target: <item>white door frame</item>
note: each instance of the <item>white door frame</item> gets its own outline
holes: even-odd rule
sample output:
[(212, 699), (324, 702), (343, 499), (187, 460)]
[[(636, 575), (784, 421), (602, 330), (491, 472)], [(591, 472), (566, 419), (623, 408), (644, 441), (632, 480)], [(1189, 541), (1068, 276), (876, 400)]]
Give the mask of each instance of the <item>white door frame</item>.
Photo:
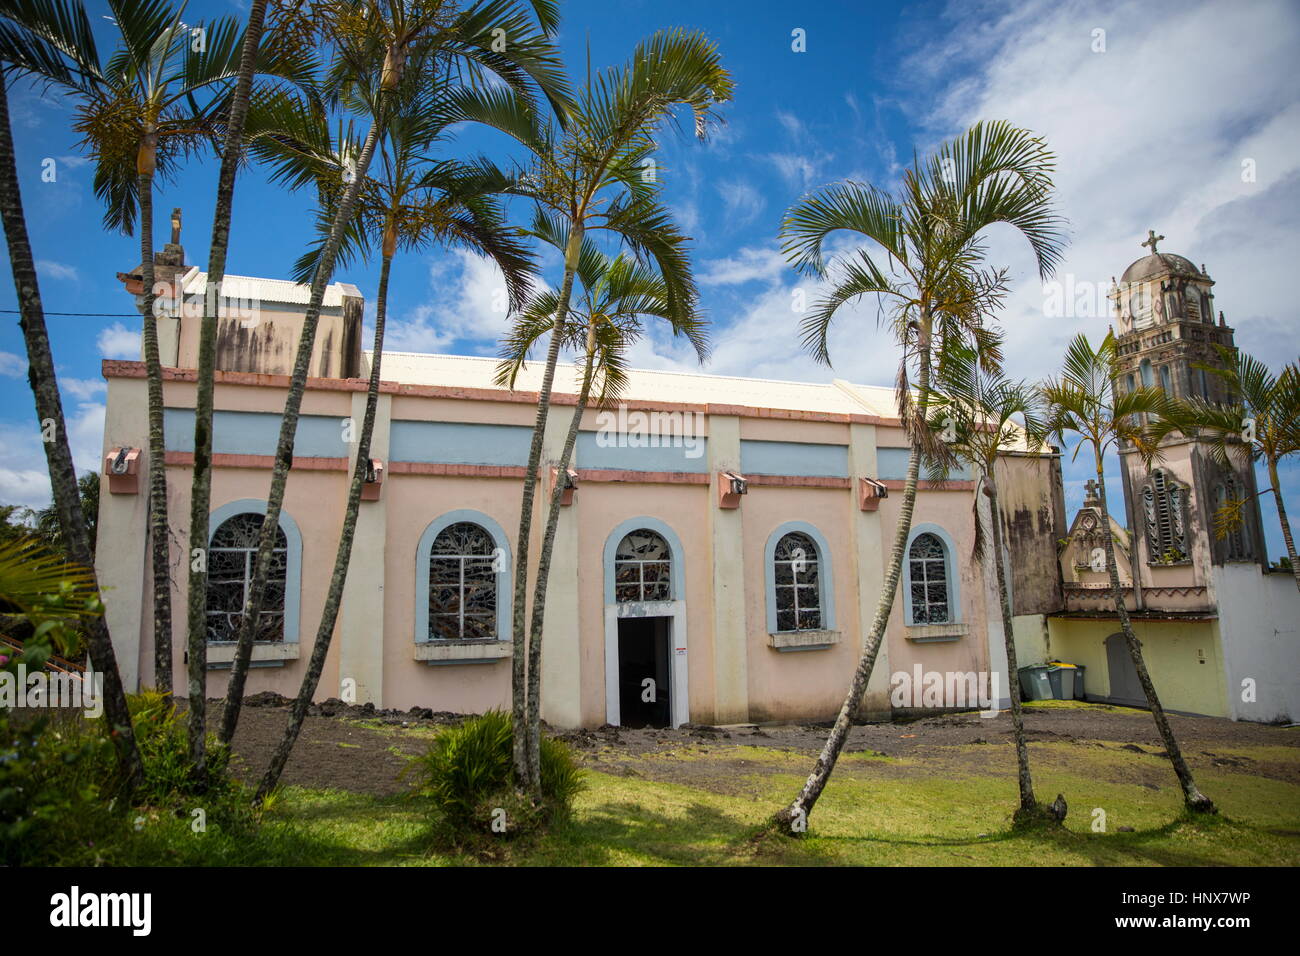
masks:
[(688, 665), (685, 600), (655, 602), (630, 602), (605, 604), (605, 678), (606, 722), (616, 726), (620, 725), (621, 704), (619, 681), (619, 657), (618, 624), (620, 619), (629, 618), (664, 617), (669, 619), (670, 695), (670, 723), (673, 728), (689, 722)]

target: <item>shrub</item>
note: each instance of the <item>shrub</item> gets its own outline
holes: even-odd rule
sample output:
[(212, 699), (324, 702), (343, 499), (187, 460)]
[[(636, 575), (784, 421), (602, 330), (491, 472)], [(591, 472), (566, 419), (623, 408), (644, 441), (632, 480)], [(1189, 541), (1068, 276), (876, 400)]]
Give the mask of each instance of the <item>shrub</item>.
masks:
[(582, 788), (581, 774), (568, 747), (558, 740), (544, 737), (541, 743), (541, 803), (517, 794), (513, 772), (511, 715), (500, 711), (491, 711), (440, 732), (425, 754), (413, 758), (406, 771), (414, 778), (420, 793), (428, 798), (432, 807), (457, 832), (518, 836), (567, 816), (575, 796)]
[(183, 840), (186, 854), (201, 860), (204, 846), (190, 826), (194, 809), (203, 809), (205, 832), (223, 831), (235, 840), (255, 821), (250, 792), (228, 773), (229, 752), (209, 737), (208, 787), (200, 794), (192, 779), (187, 727), (169, 695), (153, 691), (127, 696), (144, 768), (144, 784), (126, 800), (106, 720), (87, 720), (77, 711), (50, 711), (20, 721), (0, 712), (0, 862), (9, 865), (78, 865), (131, 862), (159, 862), (140, 855), (171, 840)]
[[(198, 792), (193, 777), (190, 757), (187, 723), (180, 719), (173, 698), (164, 692), (146, 689), (137, 694), (128, 695), (128, 703), (145, 773), (145, 785), (136, 795), (136, 802), (153, 805), (163, 805)], [(203, 792), (210, 797), (221, 796), (233, 785), (228, 774), (229, 750), (219, 744), (214, 735), (209, 735), (207, 750), (208, 788)]]

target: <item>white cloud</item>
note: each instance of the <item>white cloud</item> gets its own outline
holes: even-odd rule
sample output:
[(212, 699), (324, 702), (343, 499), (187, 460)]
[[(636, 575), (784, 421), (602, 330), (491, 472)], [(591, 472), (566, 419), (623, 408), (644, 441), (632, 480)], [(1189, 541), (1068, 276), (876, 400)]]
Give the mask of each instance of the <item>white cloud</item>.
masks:
[(729, 228), (734, 229), (747, 225), (755, 219), (765, 208), (766, 203), (762, 195), (752, 186), (742, 181), (726, 181), (718, 184), (717, 189), (724, 203), (724, 214)]
[(113, 359), (129, 359), (138, 360), (141, 355), (141, 333), (127, 329), (121, 322), (114, 322), (111, 326), (101, 331), (97, 338), (97, 347), (103, 357)]
[[(0, 465), (0, 504), (16, 504), (33, 508), (45, 508), (51, 500), (50, 485), (40, 430), (32, 420), (32, 424), (0, 423), (0, 444), (7, 452), (5, 462)], [(69, 444), (78, 473), (100, 470), (105, 412), (105, 406), (99, 403), (81, 402), (73, 409), (65, 408)]]
[[(1099, 7), (1039, 0), (999, 15), (953, 6), (951, 32), (916, 52), (908, 66), (963, 63), (976, 70), (917, 107), (937, 137), (953, 135), (976, 120), (1003, 118), (1041, 134), (1058, 156), (1057, 197), (1072, 238), (1058, 277), (1105, 284), (1146, 251), (1137, 245), (1151, 227), (1168, 237), (1162, 248), (1205, 264), (1217, 282), (1216, 305), (1237, 328), (1239, 344), (1280, 363), (1293, 349), (1274, 350), (1287, 336), (1287, 327), (1271, 317), (1292, 315), (1290, 265), (1300, 252), (1293, 217), (1300, 200), (1300, 107), (1290, 65), (1300, 38), (1300, 14), (1293, 5), (1262, 2), (1235, 5), (1230, 13), (1218, 4), (1156, 4), (1126, 0)], [(1069, 338), (1081, 331), (1095, 337), (1104, 334), (1107, 318), (1085, 316), (1049, 321), (1043, 317), (1043, 297), (1025, 241), (1009, 229), (990, 231), (990, 263), (1010, 266), (1017, 281), (1004, 315), (1010, 372), (1036, 379), (1053, 369)], [(1092, 52), (1092, 30), (1107, 30), (1106, 53)], [(1242, 182), (1242, 160), (1255, 160), (1256, 182)]]
[(823, 157), (807, 154), (779, 153), (770, 153), (767, 157), (791, 189), (801, 193), (813, 186), (818, 177), (819, 163)]
[(56, 281), (68, 281), (75, 282), (79, 281), (79, 276), (75, 267), (50, 260), (38, 260), (35, 264), (39, 276)]
[(733, 285), (757, 280), (773, 282), (785, 276), (792, 275), (792, 270), (779, 250), (774, 247), (744, 247), (732, 256), (705, 261), (697, 272), (697, 281), (702, 285)]
[(99, 395), (106, 393), (107, 384), (104, 380), (86, 379), (81, 379), (64, 376), (60, 376), (58, 380), (60, 388), (64, 394), (81, 401), (91, 400)]
[(19, 378), (25, 376), (28, 364), (25, 358), (13, 353), (0, 351), (0, 376)]
[(465, 250), (456, 249), (430, 266), (430, 277), (433, 294), (429, 302), (416, 308), (405, 318), (389, 321), (386, 326), (385, 347), (396, 351), (435, 352), (447, 351), (457, 340), (482, 345), (481, 351), (495, 351), (495, 344), (507, 330), (508, 323), (506, 286), (501, 272), (492, 261)]

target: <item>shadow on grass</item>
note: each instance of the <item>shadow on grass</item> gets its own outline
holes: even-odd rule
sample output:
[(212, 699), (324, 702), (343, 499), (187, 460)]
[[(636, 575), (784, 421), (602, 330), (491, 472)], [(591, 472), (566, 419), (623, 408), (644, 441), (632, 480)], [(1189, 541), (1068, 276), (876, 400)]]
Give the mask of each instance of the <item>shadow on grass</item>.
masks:
[[(1094, 865), (1197, 866), (1231, 865), (1217, 854), (1223, 844), (1239, 838), (1250, 838), (1255, 831), (1232, 820), (1220, 817), (1204, 818), (1183, 814), (1162, 825), (1132, 832), (1082, 833), (1065, 828), (1041, 827), (1017, 829), (1009, 825), (1005, 829), (982, 836), (961, 838), (948, 838), (940, 836), (904, 838), (870, 833), (859, 835), (809, 834), (831, 845), (871, 847), (962, 848), (1001, 844), (1024, 851), (1022, 859), (973, 861), (989, 865), (1034, 865), (1044, 862), (1043, 854), (1047, 855), (1046, 865), (1058, 865), (1063, 862), (1055, 858), (1063, 851), (1085, 857)], [(1184, 850), (1170, 844), (1196, 835), (1210, 836), (1197, 850)]]

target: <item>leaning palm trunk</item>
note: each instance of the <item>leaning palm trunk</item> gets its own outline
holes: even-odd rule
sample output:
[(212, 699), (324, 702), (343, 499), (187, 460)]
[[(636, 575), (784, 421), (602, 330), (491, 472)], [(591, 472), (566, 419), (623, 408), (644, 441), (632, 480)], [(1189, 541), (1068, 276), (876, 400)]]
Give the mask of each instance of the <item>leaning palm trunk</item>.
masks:
[(1034, 813), (1037, 805), (1033, 791), (1023, 721), (1021, 696), (1018, 678), (1018, 666), (1003, 550), (1003, 539), (996, 485), (990, 476), (985, 475), (985, 492), (989, 499), (991, 535), (1007, 664), (1008, 690), (1017, 757), (1020, 804), (1017, 816)]
[(224, 278), (233, 208), (233, 196), (258, 49), (263, 31), (268, 0), (253, 0), (245, 35), (219, 175), (211, 241), (203, 317), (200, 328), (196, 392), (194, 446), (189, 529), (187, 618), (189, 738), (192, 766), (199, 781), (206, 773), (205, 735), (207, 623), (206, 619), (207, 561), (194, 561), (193, 557), (207, 552), (210, 499), (216, 339), (220, 286)]
[(525, 629), (528, 559), (534, 501), (554, 378), (581, 248), (583, 230), (580, 224), (575, 223), (570, 233), (565, 258), (565, 269), (538, 399), (538, 406), (524, 482), (516, 552), (512, 610), (512, 750), (516, 784), (521, 787), (533, 778), (529, 765), (528, 726), (528, 684)]
[[(53, 496), (69, 559), (93, 571), (94, 566), (84, 512), (81, 505), (73, 459), (71, 455), (35, 267), (22, 206), (8, 109), (6, 78), (0, 74), (0, 210), (20, 312), (20, 322), (29, 361), (28, 374), (42, 431)], [(101, 616), (88, 621), (88, 651), (91, 663), (103, 680), (103, 709), (115, 732), (112, 737), (123, 782), (132, 791), (143, 782), (143, 768), (108, 628)]]
[(1154, 720), (1183, 791), (1185, 804), (1189, 811), (1201, 813), (1217, 813), (1213, 802), (1200, 792), (1187, 765), (1162, 707), (1145, 663), (1140, 644), (1135, 636), (1124, 600), (1115, 559), (1105, 487), (1103, 463), (1098, 455), (1096, 465), (1105, 552), (1111, 593), (1130, 654)]
[(287, 396), (273, 469), (265, 516), (261, 531), (252, 582), (244, 607), (219, 735), (220, 743), (229, 744), (237, 726), (253, 641), (260, 621), (270, 570), (270, 559), (275, 540), (292, 458), (295, 435), (325, 289), (330, 279), (343, 231), (351, 220), (354, 206), (374, 153), (380, 131), (380, 121), (376, 117), (367, 135), (354, 175), (337, 209), (314, 276)]
[(151, 540), (153, 588), (153, 629), (155, 648), (155, 687), (169, 694), (172, 690), (172, 622), (170, 560), (170, 540), (165, 463), (164, 408), (162, 372), (159, 350), (154, 288), (155, 278), (153, 243), (152, 145), (144, 145), (140, 162), (147, 167), (139, 173), (140, 233), (142, 251), (143, 319), (143, 346), (147, 384), (149, 460), (149, 532)]
[[(890, 560), (868, 638), (865, 643), (849, 689), (826, 743), (800, 793), (792, 803), (778, 812), (773, 819), (776, 825), (787, 832), (795, 834), (805, 832), (808, 818), (827, 783), (846, 741), (853, 716), (866, 689), (886, 630), (895, 599), (909, 537), (917, 492), (921, 453), (918, 440), (912, 440), (906, 479)], [(918, 393), (918, 422), (924, 422), (930, 383), (930, 346), (928, 329), (923, 329), (919, 352)]]
[(541, 662), (546, 594), (565, 481), (582, 419), (590, 397), (595, 353), (594, 326), (588, 331), (588, 348), (582, 383), (556, 473), (556, 478), (550, 499), (547, 522), (540, 552), (534, 590), (528, 651), (528, 694), (527, 698), (529, 787), (536, 794), (540, 794), (540, 698)]
[(1285, 545), (1292, 570), (1296, 580), (1297, 588), (1300, 589), (1300, 563), (1297, 559), (1296, 548), (1286, 511), (1277, 468), (1276, 460), (1269, 459), (1268, 464), (1268, 471)]
[(361, 497), (369, 466), (370, 447), (378, 402), (387, 295), (392, 258), (392, 253), (386, 249), (383, 258), (377, 296), (374, 341), (365, 412), (357, 448), (357, 455), (330, 585), (307, 671), (291, 709), (290, 719), (257, 791), (258, 800), (274, 790), (295, 744), (308, 709), (314, 697), (329, 649), (342, 599), (358, 517)]

